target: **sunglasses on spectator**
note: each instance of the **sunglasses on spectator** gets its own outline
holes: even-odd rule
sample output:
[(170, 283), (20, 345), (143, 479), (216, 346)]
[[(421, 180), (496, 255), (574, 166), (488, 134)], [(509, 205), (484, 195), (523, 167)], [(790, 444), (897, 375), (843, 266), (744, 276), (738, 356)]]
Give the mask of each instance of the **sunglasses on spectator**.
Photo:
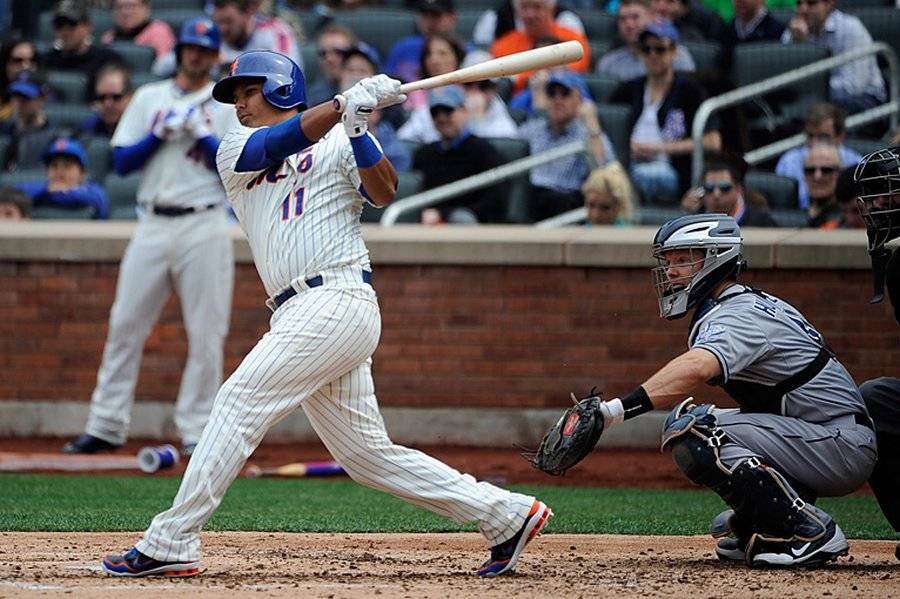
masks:
[(816, 171), (820, 171), (824, 175), (831, 175), (835, 173), (840, 169), (836, 166), (804, 166), (804, 173), (807, 175), (813, 175)]
[(116, 101), (116, 102), (120, 101), (125, 97), (125, 93), (113, 93), (109, 94), (99, 94), (94, 97), (98, 102), (102, 103), (108, 100)]
[(666, 53), (670, 50), (669, 46), (658, 45), (652, 44), (642, 44), (640, 48), (642, 54), (646, 55), (653, 54), (661, 55)]
[(705, 193), (711, 194), (717, 189), (723, 194), (729, 193), (734, 187), (733, 183), (727, 182), (720, 182), (716, 183), (703, 183), (703, 189)]
[(565, 87), (557, 85), (550, 85), (546, 91), (546, 95), (550, 98), (559, 97), (566, 98), (571, 95), (571, 90)]
[(346, 54), (348, 49), (344, 48), (327, 48), (318, 50), (318, 56), (321, 58), (325, 58), (328, 54), (338, 55), (342, 56)]

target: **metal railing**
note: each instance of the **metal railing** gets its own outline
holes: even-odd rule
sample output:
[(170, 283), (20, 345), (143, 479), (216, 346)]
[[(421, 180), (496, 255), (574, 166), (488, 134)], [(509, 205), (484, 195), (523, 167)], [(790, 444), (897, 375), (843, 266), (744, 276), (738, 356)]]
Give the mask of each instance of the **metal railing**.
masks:
[[(697, 110), (692, 127), (692, 184), (697, 185), (702, 177), (704, 158), (702, 139), (705, 127), (713, 112), (739, 104), (751, 98), (759, 96), (871, 55), (880, 54), (886, 58), (889, 74), (889, 101), (884, 105), (855, 114), (847, 119), (847, 128), (854, 127), (889, 116), (892, 130), (896, 128), (900, 109), (900, 70), (897, 57), (892, 48), (883, 42), (874, 42), (871, 46), (853, 50), (741, 87), (704, 101)], [(744, 157), (749, 163), (754, 164), (775, 156), (801, 143), (806, 136), (799, 134), (748, 153)]]
[(592, 159), (588, 143), (584, 141), (574, 141), (550, 150), (516, 160), (463, 179), (428, 190), (394, 202), (386, 208), (380, 222), (381, 226), (393, 226), (403, 213), (433, 206), (453, 197), (512, 178), (537, 166), (575, 153), (586, 153)]

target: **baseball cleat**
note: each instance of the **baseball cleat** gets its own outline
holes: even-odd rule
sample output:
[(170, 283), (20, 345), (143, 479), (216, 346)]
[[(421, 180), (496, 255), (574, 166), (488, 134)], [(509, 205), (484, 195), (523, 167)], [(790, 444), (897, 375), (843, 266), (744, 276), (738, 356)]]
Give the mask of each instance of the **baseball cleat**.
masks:
[(535, 500), (524, 524), (512, 538), (491, 548), (491, 556), (477, 571), (477, 575), (488, 577), (498, 576), (512, 571), (526, 545), (539, 534), (552, 515), (552, 510), (541, 501)]
[(62, 453), (69, 454), (93, 454), (102, 451), (108, 451), (118, 449), (122, 445), (117, 445), (88, 434), (83, 434), (74, 440), (67, 443), (62, 449)]
[(746, 563), (752, 567), (810, 565), (821, 565), (837, 558), (848, 554), (849, 547), (845, 537), (839, 526), (831, 522), (822, 538), (815, 541), (770, 542), (760, 541), (757, 535), (753, 536), (747, 546)]
[(190, 577), (200, 574), (200, 561), (186, 562), (165, 562), (156, 560), (141, 553), (133, 547), (125, 555), (109, 555), (101, 561), (101, 566), (104, 571), (113, 576), (136, 577), (153, 576), (176, 577)]
[(737, 561), (744, 562), (746, 556), (745, 551), (746, 545), (746, 541), (742, 541), (734, 537), (725, 537), (718, 540), (716, 545), (715, 552), (719, 560), (727, 562), (730, 561)]

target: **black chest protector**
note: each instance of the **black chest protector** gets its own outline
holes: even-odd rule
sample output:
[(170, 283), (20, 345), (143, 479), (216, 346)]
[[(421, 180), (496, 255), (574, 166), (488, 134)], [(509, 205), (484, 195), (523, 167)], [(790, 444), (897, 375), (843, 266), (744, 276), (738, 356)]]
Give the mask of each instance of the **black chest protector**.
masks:
[[(783, 415), (782, 402), (784, 395), (804, 385), (818, 375), (831, 359), (835, 358), (834, 352), (823, 339), (821, 346), (810, 339), (810, 343), (817, 347), (818, 353), (813, 359), (796, 373), (773, 385), (732, 379), (724, 383), (719, 379), (710, 380), (708, 384), (720, 386), (739, 404), (742, 413), (767, 413)], [(744, 290), (716, 300), (708, 298), (699, 305), (691, 320), (690, 330), (693, 330), (695, 324), (712, 309), (736, 297), (751, 293), (763, 298), (767, 297), (761, 290), (745, 286)]]

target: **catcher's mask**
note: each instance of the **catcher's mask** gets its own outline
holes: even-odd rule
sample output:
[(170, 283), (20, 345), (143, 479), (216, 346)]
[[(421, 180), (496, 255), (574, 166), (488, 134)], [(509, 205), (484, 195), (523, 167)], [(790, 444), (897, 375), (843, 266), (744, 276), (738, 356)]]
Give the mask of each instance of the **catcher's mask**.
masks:
[(660, 316), (669, 319), (676, 319), (681, 317), (707, 297), (719, 283), (729, 277), (736, 276), (744, 267), (740, 229), (732, 217), (722, 214), (701, 214), (681, 217), (664, 224), (656, 234), (652, 248), (658, 266), (653, 269), (653, 277), (659, 303)]
[(900, 146), (875, 151), (862, 158), (855, 169), (854, 176), (858, 194), (857, 203), (861, 215), (866, 223), (869, 242), (869, 253), (876, 252), (888, 242), (900, 235)]

